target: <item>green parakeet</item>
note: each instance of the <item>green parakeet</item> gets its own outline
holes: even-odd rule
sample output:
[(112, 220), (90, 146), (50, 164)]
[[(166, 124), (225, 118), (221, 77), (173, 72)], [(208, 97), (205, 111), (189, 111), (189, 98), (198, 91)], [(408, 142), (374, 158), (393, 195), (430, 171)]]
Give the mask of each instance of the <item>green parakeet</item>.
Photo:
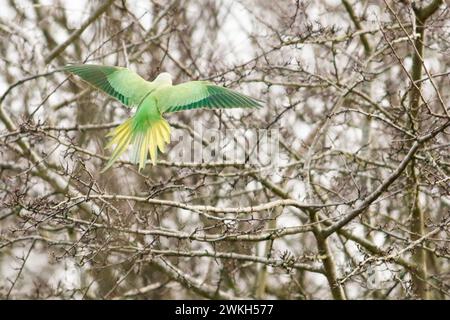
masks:
[(137, 112), (107, 135), (112, 138), (105, 148), (115, 147), (106, 166), (102, 171), (107, 170), (126, 150), (129, 144), (133, 144), (132, 161), (139, 164), (139, 170), (145, 167), (148, 155), (155, 166), (158, 150), (164, 154), (166, 145), (170, 142), (171, 127), (162, 116), (166, 113), (202, 108), (214, 109), (219, 108), (257, 108), (262, 106), (260, 101), (226, 88), (214, 85), (206, 81), (192, 81), (172, 86), (172, 76), (168, 73), (161, 73), (151, 82), (145, 80), (135, 73), (126, 68), (100, 65), (70, 65), (63, 68), (69, 72), (77, 75), (91, 85), (105, 92), (130, 108), (137, 108)]

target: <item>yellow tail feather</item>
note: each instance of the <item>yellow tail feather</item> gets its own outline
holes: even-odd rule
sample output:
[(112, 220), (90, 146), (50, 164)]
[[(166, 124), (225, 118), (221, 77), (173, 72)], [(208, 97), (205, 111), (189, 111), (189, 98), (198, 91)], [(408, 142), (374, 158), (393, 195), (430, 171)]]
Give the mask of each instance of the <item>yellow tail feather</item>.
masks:
[(165, 150), (166, 144), (170, 143), (170, 127), (166, 120), (162, 118), (155, 120), (148, 121), (146, 128), (133, 128), (133, 119), (130, 118), (110, 132), (107, 136), (112, 137), (106, 146), (107, 149), (114, 145), (116, 146), (113, 151), (109, 160), (106, 166), (102, 171), (103, 172), (110, 168), (115, 161), (125, 152), (128, 145), (133, 144), (132, 162), (139, 164), (139, 170), (144, 169), (148, 154), (154, 166), (156, 165), (157, 155), (157, 149), (164, 154)]

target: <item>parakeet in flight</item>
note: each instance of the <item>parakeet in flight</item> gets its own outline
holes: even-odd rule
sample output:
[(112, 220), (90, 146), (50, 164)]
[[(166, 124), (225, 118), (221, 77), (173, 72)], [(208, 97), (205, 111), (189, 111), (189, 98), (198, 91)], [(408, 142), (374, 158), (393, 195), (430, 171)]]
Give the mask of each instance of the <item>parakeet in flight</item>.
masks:
[(102, 171), (106, 171), (126, 150), (129, 144), (133, 144), (132, 159), (133, 163), (139, 164), (139, 170), (144, 169), (148, 154), (154, 166), (156, 164), (157, 150), (164, 153), (166, 145), (170, 142), (170, 135), (171, 129), (169, 123), (162, 117), (166, 113), (203, 108), (211, 109), (222, 108), (258, 108), (262, 106), (260, 101), (226, 88), (218, 86), (206, 81), (192, 81), (172, 86), (172, 76), (168, 73), (161, 73), (151, 82), (145, 80), (137, 74), (126, 68), (112, 66), (92, 65), (68, 65), (63, 69), (77, 75), (91, 85), (105, 92), (119, 101), (124, 105), (131, 108), (137, 107), (135, 114), (108, 134), (111, 139), (105, 148), (115, 147), (106, 166)]

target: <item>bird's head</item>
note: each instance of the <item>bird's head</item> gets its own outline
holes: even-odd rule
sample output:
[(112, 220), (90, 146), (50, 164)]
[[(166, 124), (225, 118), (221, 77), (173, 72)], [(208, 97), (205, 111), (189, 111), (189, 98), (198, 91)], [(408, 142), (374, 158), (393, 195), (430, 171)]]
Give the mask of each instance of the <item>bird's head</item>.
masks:
[(157, 82), (159, 82), (172, 85), (172, 77), (169, 73), (165, 72), (163, 72), (156, 77), (154, 81)]

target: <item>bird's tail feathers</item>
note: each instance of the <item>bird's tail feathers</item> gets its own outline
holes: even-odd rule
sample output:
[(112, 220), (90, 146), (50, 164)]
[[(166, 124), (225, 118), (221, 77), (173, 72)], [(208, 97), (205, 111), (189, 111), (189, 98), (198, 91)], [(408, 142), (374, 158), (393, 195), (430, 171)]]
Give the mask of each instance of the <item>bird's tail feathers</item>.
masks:
[(143, 128), (136, 128), (136, 132), (133, 138), (133, 144), (132, 161), (137, 164), (139, 164), (139, 170), (144, 168), (148, 156), (149, 154), (153, 165), (156, 165), (157, 155), (158, 148), (163, 154), (165, 151), (165, 147), (170, 141), (170, 127), (168, 123), (165, 119), (161, 118), (156, 120), (147, 121)]
[(126, 150), (132, 139), (132, 125), (134, 119), (130, 118), (107, 134), (107, 137), (111, 137), (111, 139), (108, 143), (105, 148), (111, 148), (114, 144), (115, 147), (107, 164), (105, 168), (101, 171), (102, 173), (109, 169), (113, 164)]
[(157, 155), (157, 149), (164, 154), (166, 145), (170, 142), (170, 127), (168, 123), (165, 119), (161, 118), (154, 120), (148, 120), (143, 123), (136, 123), (132, 117), (117, 127), (107, 135), (112, 137), (106, 147), (109, 148), (116, 145), (106, 166), (102, 171), (103, 172), (110, 168), (115, 161), (125, 152), (128, 145), (133, 144), (133, 150), (131, 159), (133, 163), (139, 164), (139, 170), (143, 169), (149, 154), (153, 165), (156, 165)]

